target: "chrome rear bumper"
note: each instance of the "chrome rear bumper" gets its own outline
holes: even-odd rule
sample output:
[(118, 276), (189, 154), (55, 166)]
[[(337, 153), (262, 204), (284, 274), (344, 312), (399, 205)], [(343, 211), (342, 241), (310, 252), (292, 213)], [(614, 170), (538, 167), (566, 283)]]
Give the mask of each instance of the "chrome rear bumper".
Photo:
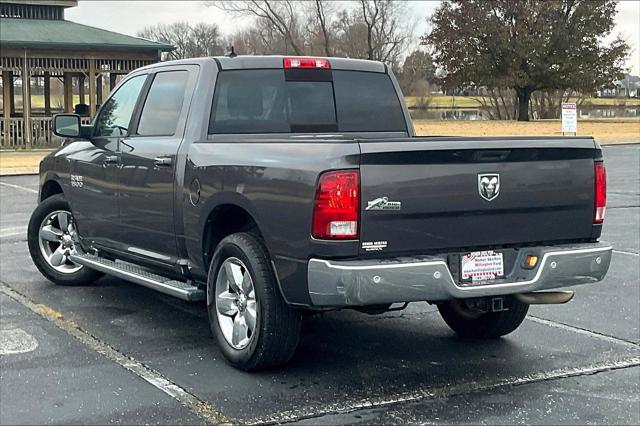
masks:
[[(597, 282), (603, 279), (608, 270), (612, 254), (612, 247), (608, 244), (600, 242), (586, 244), (533, 247), (520, 250), (512, 271), (508, 272), (506, 278), (497, 280), (490, 284), (462, 286), (455, 281), (446, 262), (447, 255), (407, 258), (335, 261), (312, 259), (308, 261), (308, 282), (310, 297), (314, 306), (330, 307), (357, 306), (417, 301), (441, 301), (453, 299), (504, 295), (537, 291)], [(541, 259), (536, 268), (529, 270), (521, 267), (527, 254), (535, 254)]]

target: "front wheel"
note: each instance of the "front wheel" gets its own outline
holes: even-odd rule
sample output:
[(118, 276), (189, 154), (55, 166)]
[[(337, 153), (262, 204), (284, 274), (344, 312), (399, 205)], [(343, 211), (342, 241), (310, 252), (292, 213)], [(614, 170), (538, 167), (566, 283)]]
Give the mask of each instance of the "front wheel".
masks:
[(248, 371), (274, 367), (285, 364), (293, 356), (299, 340), (301, 321), (300, 313), (288, 306), (281, 295), (264, 245), (260, 239), (249, 233), (237, 233), (223, 239), (216, 250), (209, 272), (207, 290), (207, 302), (209, 318), (212, 331), (225, 358), (235, 367)]
[(64, 285), (88, 285), (103, 275), (86, 267), (75, 263), (70, 260), (70, 255), (81, 251), (79, 238), (71, 210), (69, 205), (62, 195), (56, 195), (42, 201), (33, 212), (28, 227), (28, 245), (31, 258), (38, 269), (44, 276), (55, 284)]
[(512, 296), (505, 297), (504, 306), (507, 310), (496, 312), (479, 309), (478, 305), (468, 300), (456, 300), (438, 305), (439, 312), (444, 320), (450, 328), (463, 338), (480, 339), (489, 339), (501, 337), (512, 332), (517, 329), (524, 320), (528, 311), (529, 305), (521, 302)]

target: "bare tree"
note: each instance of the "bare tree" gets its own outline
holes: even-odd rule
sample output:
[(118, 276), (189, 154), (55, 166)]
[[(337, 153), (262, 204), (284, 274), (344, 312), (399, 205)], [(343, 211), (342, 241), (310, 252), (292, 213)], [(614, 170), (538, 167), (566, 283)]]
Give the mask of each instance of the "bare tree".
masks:
[(373, 37), (374, 29), (378, 24), (379, 15), (381, 11), (379, 7), (381, 2), (374, 0), (372, 2), (365, 0), (361, 0), (362, 13), (362, 17), (366, 26), (367, 45), (368, 59), (374, 59), (374, 42)]
[(227, 37), (227, 46), (234, 46), (235, 51), (240, 54), (251, 55), (258, 55), (281, 54), (287, 51), (286, 43), (282, 36), (273, 27), (270, 23), (262, 19), (256, 19), (253, 25), (248, 28), (241, 29), (232, 34)]
[(198, 23), (191, 28), (190, 43), (191, 56), (213, 56), (223, 53), (223, 48), (221, 45), (221, 34), (217, 26), (206, 23)]
[(186, 22), (177, 22), (167, 25), (161, 24), (144, 28), (143, 30), (138, 32), (137, 36), (151, 40), (171, 44), (174, 48), (172, 52), (167, 52), (164, 59), (176, 59), (185, 58), (187, 53), (187, 43), (189, 28), (189, 24)]
[(326, 56), (333, 56), (331, 28), (332, 24), (332, 17), (336, 14), (332, 3), (324, 0), (316, 0), (308, 3), (307, 2), (309, 19), (307, 26), (307, 32), (315, 39), (309, 40), (308, 44), (313, 48), (317, 39), (321, 44), (322, 42), (323, 52)]
[(359, 19), (357, 11), (349, 13), (347, 10), (341, 10), (334, 26), (335, 41), (334, 44), (334, 51), (337, 56), (341, 56), (353, 58), (369, 58), (369, 54), (367, 46), (367, 30), (365, 24)]
[(583, 105), (587, 98), (584, 94), (571, 90), (544, 90), (532, 94), (531, 101), (531, 108), (535, 119), (551, 119), (560, 118), (561, 110), (561, 104), (564, 102), (575, 101), (579, 106)]
[(360, 0), (348, 2), (317, 0), (303, 2), (291, 0), (249, 0), (221, 1), (207, 1), (207, 4), (230, 14), (253, 18), (253, 24), (230, 35), (227, 40), (242, 54), (283, 54), (340, 56), (369, 59), (383, 61), (397, 68), (409, 44), (415, 22), (411, 24), (406, 12), (406, 5), (402, 2), (390, 0)]
[(429, 53), (423, 50), (417, 49), (410, 53), (405, 59), (401, 69), (396, 74), (403, 93), (406, 95), (417, 95), (422, 96), (426, 90), (429, 90), (431, 83), (435, 81), (435, 66)]
[(471, 99), (475, 100), (480, 104), (480, 108), (487, 117), (491, 120), (511, 120), (516, 118), (517, 114), (517, 106), (515, 92), (512, 88), (502, 87), (500, 88), (490, 88), (482, 90), (484, 96), (471, 97)]
[(379, 60), (385, 62), (394, 62), (398, 58), (411, 35), (411, 31), (403, 23), (404, 5), (399, 2), (391, 0), (360, 0), (361, 8), (361, 17), (366, 26), (368, 59)]
[(334, 51), (337, 55), (382, 61), (397, 66), (409, 43), (415, 23), (410, 23), (406, 11), (406, 5), (401, 2), (389, 0), (359, 0), (356, 7), (350, 10), (344, 9), (339, 13), (332, 30), (336, 38)]
[(291, 0), (282, 0), (278, 1), (268, 0), (248, 0), (244, 1), (212, 1), (207, 3), (226, 12), (242, 16), (252, 16), (269, 23), (274, 30), (282, 36), (288, 46), (290, 46), (295, 54), (302, 55), (303, 51), (299, 36), (299, 23), (297, 7), (298, 3)]
[(193, 57), (210, 56), (223, 53), (221, 34), (216, 24), (201, 23), (193, 25), (186, 22), (177, 22), (168, 25), (160, 24), (155, 26), (147, 27), (138, 33), (139, 37), (170, 44), (176, 48), (172, 51), (166, 53), (164, 59), (179, 59)]

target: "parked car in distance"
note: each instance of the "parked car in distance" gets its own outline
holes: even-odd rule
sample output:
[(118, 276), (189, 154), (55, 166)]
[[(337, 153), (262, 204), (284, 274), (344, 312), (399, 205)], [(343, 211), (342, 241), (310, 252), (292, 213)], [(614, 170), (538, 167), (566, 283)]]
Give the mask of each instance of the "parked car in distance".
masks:
[(591, 137), (518, 137), (482, 138), (416, 136), (398, 84), (391, 71), (382, 63), (355, 59), (266, 56), (237, 56), (179, 60), (144, 67), (129, 74), (104, 102), (91, 125), (81, 125), (79, 116), (64, 113), (54, 118), (55, 133), (69, 141), (41, 162), (39, 203), (30, 220), (27, 240), (33, 261), (45, 277), (60, 285), (87, 285), (106, 273), (188, 301), (206, 300), (211, 329), (223, 354), (231, 364), (246, 371), (284, 365), (293, 355), (299, 339), (301, 319), (304, 312), (351, 308), (373, 314), (404, 307), (408, 302), (425, 301), (437, 305), (446, 323), (459, 335), (470, 338), (495, 338), (513, 332), (523, 321), (531, 303), (567, 303), (574, 293), (554, 289), (601, 281), (610, 266), (612, 247), (599, 240), (605, 214), (606, 174), (600, 147)]

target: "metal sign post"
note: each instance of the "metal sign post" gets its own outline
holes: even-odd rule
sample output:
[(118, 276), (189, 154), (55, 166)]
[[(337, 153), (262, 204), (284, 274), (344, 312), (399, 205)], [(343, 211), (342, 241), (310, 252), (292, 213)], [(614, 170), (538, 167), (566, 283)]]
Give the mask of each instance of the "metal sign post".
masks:
[(576, 103), (570, 103), (562, 103), (562, 129), (563, 137), (567, 133), (574, 133), (574, 136), (577, 136), (577, 107)]

